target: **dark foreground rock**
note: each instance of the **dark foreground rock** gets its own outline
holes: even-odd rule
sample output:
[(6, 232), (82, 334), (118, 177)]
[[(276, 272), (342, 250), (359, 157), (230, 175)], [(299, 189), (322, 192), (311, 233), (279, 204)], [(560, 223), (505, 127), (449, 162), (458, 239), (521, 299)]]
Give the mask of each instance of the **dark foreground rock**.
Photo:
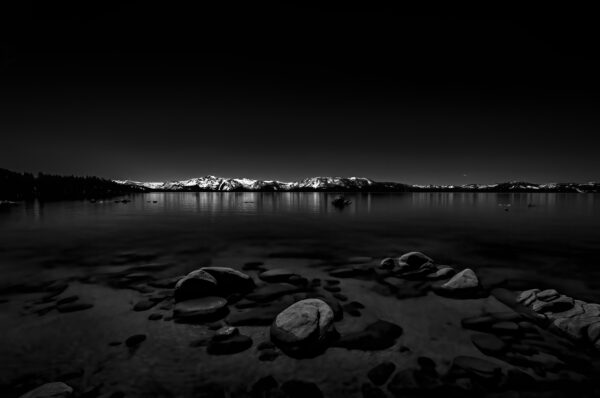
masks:
[(291, 356), (298, 357), (305, 357), (317, 355), (325, 349), (332, 338), (336, 333), (335, 328), (333, 324), (334, 316), (333, 310), (323, 300), (317, 299), (306, 299), (297, 302), (287, 308), (277, 316), (271, 327), (271, 338), (274, 343), (286, 353)]
[(362, 331), (347, 334), (342, 336), (339, 340), (335, 342), (334, 346), (350, 349), (367, 350), (382, 350), (390, 347), (394, 345), (398, 337), (401, 336), (403, 331), (401, 327), (392, 323), (383, 320), (379, 320), (368, 326)]

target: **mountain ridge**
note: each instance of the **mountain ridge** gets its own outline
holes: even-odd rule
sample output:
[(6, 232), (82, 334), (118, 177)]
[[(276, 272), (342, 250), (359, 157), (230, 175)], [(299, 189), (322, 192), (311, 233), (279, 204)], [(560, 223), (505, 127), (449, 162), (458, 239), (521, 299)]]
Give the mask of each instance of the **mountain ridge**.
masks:
[(382, 182), (363, 177), (329, 177), (323, 176), (311, 177), (298, 181), (287, 182), (274, 180), (263, 180), (243, 178), (226, 178), (209, 175), (201, 177), (184, 180), (160, 182), (143, 182), (128, 180), (112, 180), (116, 183), (129, 186), (133, 186), (151, 191), (252, 191), (278, 191), (283, 192), (306, 191), (372, 192), (422, 192), (443, 191), (466, 192), (562, 192), (593, 193), (600, 192), (600, 183), (591, 182), (585, 183), (550, 183), (540, 184), (523, 181), (513, 181), (490, 184), (434, 185), (414, 185), (395, 182)]

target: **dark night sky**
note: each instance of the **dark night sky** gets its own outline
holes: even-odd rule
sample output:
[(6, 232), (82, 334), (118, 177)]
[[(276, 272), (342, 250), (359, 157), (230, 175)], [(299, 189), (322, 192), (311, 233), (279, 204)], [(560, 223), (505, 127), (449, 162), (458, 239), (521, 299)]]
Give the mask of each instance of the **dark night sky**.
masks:
[(352, 175), (411, 183), (484, 183), (517, 179), (538, 182), (600, 180), (600, 157), (598, 153), (600, 66), (597, 22), (564, 18), (481, 19), (405, 14), (391, 10), (369, 13), (322, 12), (311, 9), (276, 9), (269, 13), (245, 10), (223, 12), (152, 8), (141, 3), (123, 2), (113, 8), (56, 10), (24, 6), (14, 12), (14, 27), (3, 38), (0, 83), (0, 167), (21, 171), (87, 175), (144, 180), (180, 179), (212, 174), (220, 176), (291, 180), (317, 175)]

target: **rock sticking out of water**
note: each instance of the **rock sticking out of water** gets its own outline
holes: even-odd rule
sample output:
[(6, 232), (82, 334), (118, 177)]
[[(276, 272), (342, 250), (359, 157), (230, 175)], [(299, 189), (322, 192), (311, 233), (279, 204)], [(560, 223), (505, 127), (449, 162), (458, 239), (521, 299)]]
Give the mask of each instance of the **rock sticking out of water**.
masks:
[(543, 317), (547, 318), (550, 322), (550, 328), (577, 341), (582, 341), (593, 345), (600, 350), (600, 304), (589, 303), (566, 296), (558, 294), (555, 290), (545, 290), (534, 289), (523, 291), (517, 298), (517, 302), (526, 306)]
[(287, 308), (277, 316), (271, 327), (271, 339), (275, 344), (290, 356), (299, 357), (304, 357), (317, 355), (324, 350), (331, 339), (336, 333), (333, 323), (334, 317), (333, 309), (323, 301), (318, 299), (306, 299), (297, 302)]

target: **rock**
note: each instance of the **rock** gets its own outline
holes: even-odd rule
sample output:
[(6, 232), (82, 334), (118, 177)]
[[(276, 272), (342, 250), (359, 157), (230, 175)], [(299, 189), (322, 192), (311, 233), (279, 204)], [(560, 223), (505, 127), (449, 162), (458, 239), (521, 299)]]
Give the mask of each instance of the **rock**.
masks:
[(501, 340), (495, 336), (488, 334), (476, 334), (471, 337), (471, 339), (474, 345), (484, 354), (489, 355), (495, 356), (505, 351), (507, 347), (505, 343)]
[(220, 293), (226, 296), (233, 293), (246, 293), (254, 289), (255, 284), (252, 278), (246, 274), (228, 267), (205, 267), (200, 268), (214, 277), (217, 281)]
[(479, 283), (478, 279), (475, 273), (471, 269), (467, 268), (457, 274), (447, 282), (441, 286), (442, 288), (448, 290), (458, 290), (478, 288)]
[(392, 258), (384, 258), (380, 263), (379, 268), (387, 270), (391, 270), (392, 269), (397, 265), (397, 261)]
[(73, 392), (73, 388), (66, 384), (61, 382), (50, 382), (42, 385), (20, 396), (20, 398), (66, 398), (71, 396)]
[(137, 334), (131, 336), (127, 338), (125, 342), (126, 346), (131, 348), (139, 346), (147, 338), (145, 334)]
[(367, 373), (367, 377), (371, 380), (372, 383), (376, 385), (380, 385), (384, 384), (395, 370), (397, 366), (393, 363), (388, 361), (389, 362), (384, 362), (378, 365), (373, 368)]
[(159, 313), (153, 313), (148, 316), (149, 321), (150, 320), (159, 320), (163, 318), (163, 315)]
[(435, 292), (442, 295), (460, 297), (473, 295), (479, 291), (479, 281), (475, 273), (471, 269), (467, 268), (457, 274), (444, 284), (434, 289)]
[(153, 307), (157, 304), (157, 302), (150, 300), (141, 300), (134, 305), (133, 310), (137, 312), (141, 311), (145, 311), (152, 308)]
[(263, 272), (259, 274), (259, 278), (264, 281), (272, 283), (277, 282), (286, 282), (292, 277), (298, 275), (293, 272), (289, 270), (281, 268), (273, 269)]
[(551, 301), (559, 297), (561, 295), (554, 289), (546, 289), (548, 290), (540, 291), (536, 294), (536, 298), (539, 300), (546, 301)]
[(82, 302), (72, 302), (74, 303), (70, 303), (59, 305), (56, 307), (58, 311), (62, 313), (66, 313), (85, 310), (92, 308), (94, 305), (90, 303)]
[(224, 311), (227, 306), (227, 302), (224, 298), (213, 296), (209, 296), (180, 302), (175, 305), (173, 312), (174, 317), (178, 319), (186, 319), (200, 317), (208, 317)]
[(416, 269), (424, 264), (429, 262), (433, 263), (434, 260), (420, 252), (409, 252), (399, 257), (398, 261), (401, 268), (412, 269)]
[(237, 353), (244, 351), (248, 349), (252, 346), (253, 342), (251, 338), (247, 336), (238, 334), (236, 335), (232, 335), (222, 338), (216, 338), (216, 336), (210, 341), (207, 347), (207, 353), (214, 355), (225, 355)]
[(310, 356), (319, 353), (325, 348), (328, 341), (336, 332), (333, 324), (334, 316), (333, 310), (323, 301), (319, 299), (305, 299), (293, 304), (280, 313), (276, 318), (271, 327), (271, 338), (273, 342), (285, 352), (294, 356)]
[(335, 346), (350, 349), (367, 350), (382, 350), (390, 347), (395, 344), (397, 338), (401, 335), (403, 331), (401, 327), (392, 323), (383, 320), (379, 320), (369, 325), (363, 331), (355, 332), (344, 335), (335, 343)]
[(174, 295), (176, 301), (182, 301), (214, 295), (218, 292), (217, 280), (210, 274), (201, 269), (199, 269), (189, 273), (189, 274), (182, 278), (176, 283)]
[(215, 332), (214, 339), (217, 340), (225, 340), (233, 336), (239, 335), (239, 329), (235, 327), (231, 326), (224, 326), (219, 329)]
[(530, 304), (530, 308), (534, 311), (539, 313), (554, 312), (562, 312), (566, 311), (570, 309), (574, 306), (574, 302), (573, 298), (566, 296), (562, 295), (549, 301), (539, 300), (535, 300)]
[(288, 398), (324, 398), (322, 393), (316, 384), (308, 382), (297, 380), (291, 380), (282, 384), (281, 389), (286, 393)]

